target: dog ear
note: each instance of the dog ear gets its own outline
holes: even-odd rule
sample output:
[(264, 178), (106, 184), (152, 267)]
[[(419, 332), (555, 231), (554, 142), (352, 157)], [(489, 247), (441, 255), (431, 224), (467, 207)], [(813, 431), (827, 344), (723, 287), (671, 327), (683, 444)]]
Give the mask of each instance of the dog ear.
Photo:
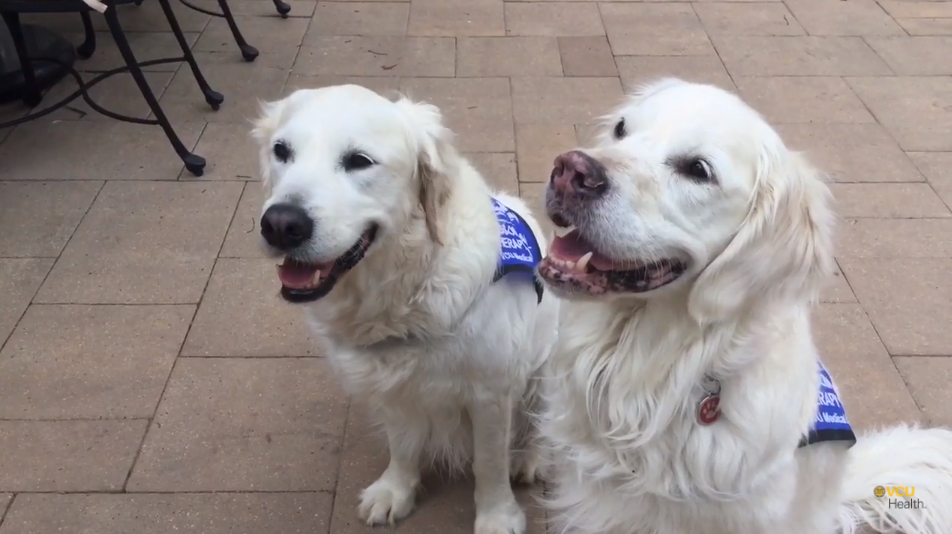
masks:
[(762, 156), (747, 218), (726, 248), (701, 273), (690, 292), (688, 303), (689, 313), (701, 323), (710, 323), (745, 313), (744, 308), (755, 302), (776, 302), (786, 300), (815, 299), (822, 286), (835, 271), (832, 242), (834, 225), (830, 191), (819, 174), (801, 155), (783, 149), (780, 154)]
[(446, 204), (451, 191), (451, 177), (458, 171), (459, 157), (453, 146), (453, 135), (443, 124), (441, 111), (435, 105), (419, 102), (414, 102), (406, 97), (400, 97), (396, 102), (409, 123), (408, 131), (412, 132), (410, 141), (417, 155), (416, 176), (419, 183), (419, 201), (423, 211), (428, 232), (432, 240), (439, 244), (443, 244), (443, 232)]

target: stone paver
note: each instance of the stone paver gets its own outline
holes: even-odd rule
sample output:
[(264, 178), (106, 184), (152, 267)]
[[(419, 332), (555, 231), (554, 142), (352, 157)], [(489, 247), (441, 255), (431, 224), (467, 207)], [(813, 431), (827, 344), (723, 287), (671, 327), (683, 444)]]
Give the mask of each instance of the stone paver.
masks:
[[(259, 103), (297, 89), (353, 82), (381, 92), (402, 91), (440, 105), (461, 149), (497, 188), (520, 194), (538, 211), (554, 155), (593, 139), (599, 118), (627, 92), (659, 76), (677, 76), (737, 91), (773, 123), (791, 148), (803, 151), (829, 176), (841, 219), (837, 259), (841, 270), (823, 291), (814, 318), (817, 343), (837, 379), (855, 424), (863, 429), (906, 420), (952, 425), (952, 282), (952, 62), (952, 1), (884, 0), (625, 1), (621, 0), (293, 0), (290, 19), (276, 17), (269, 0), (230, 0), (245, 37), (262, 52), (255, 63), (243, 62), (224, 21), (173, 4), (208, 81), (227, 98), (219, 112), (208, 109), (188, 69), (173, 64), (148, 67), (146, 76), (187, 147), (209, 159), (204, 177), (187, 174), (158, 128), (114, 122), (79, 101), (36, 122), (0, 131), (0, 444), (0, 534), (74, 532), (163, 534), (169, 532), (327, 534), (371, 533), (354, 513), (359, 490), (377, 477), (387, 462), (384, 440), (368, 426), (363, 405), (351, 404), (298, 311), (277, 299), (271, 264), (258, 250), (257, 225), (263, 196), (249, 124)], [(446, 481), (429, 477), (418, 509), (397, 531), (444, 534), (472, 532), (472, 480)], [(141, 60), (170, 54), (176, 45), (154, 0), (122, 8), (122, 19)], [(146, 117), (149, 113), (128, 75), (98, 85), (92, 95), (113, 109)], [(100, 16), (93, 14), (100, 48), (79, 67), (93, 72), (118, 66), (119, 54)], [(79, 16), (64, 14), (25, 17), (79, 42), (83, 31)], [(519, 488), (532, 534), (545, 532), (544, 515), (533, 503), (539, 488)], [(68, 79), (50, 91), (50, 100), (75, 90)], [(0, 107), (3, 120), (25, 113), (16, 103)]]

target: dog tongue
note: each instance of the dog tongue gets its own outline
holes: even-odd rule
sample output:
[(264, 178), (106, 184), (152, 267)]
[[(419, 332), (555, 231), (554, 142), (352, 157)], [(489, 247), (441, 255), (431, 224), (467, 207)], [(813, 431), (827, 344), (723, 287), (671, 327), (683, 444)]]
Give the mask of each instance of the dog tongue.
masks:
[[(315, 274), (319, 271), (325, 271), (324, 266), (316, 265), (308, 265), (286, 259), (283, 263), (277, 267), (279, 279), (284, 286), (293, 289), (306, 289), (315, 286)], [(329, 270), (330, 266), (325, 269)]]
[(549, 250), (549, 254), (564, 260), (577, 261), (590, 252), (593, 254), (588, 264), (598, 270), (606, 271), (620, 268), (618, 263), (598, 252), (585, 238), (581, 236), (578, 230), (574, 229), (569, 233), (562, 237), (556, 237), (552, 242)]

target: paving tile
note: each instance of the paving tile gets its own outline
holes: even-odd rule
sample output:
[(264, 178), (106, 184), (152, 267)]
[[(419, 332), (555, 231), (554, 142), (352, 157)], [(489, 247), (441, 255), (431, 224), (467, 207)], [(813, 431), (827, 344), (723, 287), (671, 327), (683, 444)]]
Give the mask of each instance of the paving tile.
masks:
[(701, 23), (690, 4), (686, 3), (600, 3), (600, 11), (605, 23), (605, 29), (614, 55), (650, 55), (659, 56), (712, 55), (716, 53)]
[(554, 124), (575, 124), (592, 122), (595, 118), (603, 115), (620, 102), (623, 92), (619, 78), (539, 78), (512, 78), (513, 112), (515, 123)]
[[(234, 15), (239, 15), (254, 16), (279, 17), (272, 2), (263, 2), (259, 0), (229, 0), (229, 6)], [(317, 0), (283, 0), (292, 8), (287, 17), (294, 18), (311, 18), (315, 12)]]
[(823, 36), (864, 36), (887, 35), (905, 35), (904, 31), (879, 5), (875, 0), (855, 0), (831, 2), (824, 0), (786, 0), (786, 5), (810, 35)]
[(952, 213), (927, 183), (834, 183), (829, 186), (836, 200), (837, 211), (842, 218), (943, 218), (952, 217)]
[(516, 139), (519, 182), (537, 182), (548, 183), (551, 174), (554, 160), (559, 154), (573, 149), (579, 146), (574, 125), (532, 124), (519, 124), (516, 128)]
[[(302, 43), (310, 21), (302, 18), (289, 18), (236, 16), (236, 23), (248, 43), (258, 49), (261, 54), (252, 64), (258, 68), (271, 67), (287, 69), (292, 66), (298, 48)], [(244, 62), (234, 38), (224, 19), (216, 18), (210, 22), (193, 47), (194, 52), (215, 52), (228, 55), (236, 61)], [(197, 56), (200, 67), (204, 70), (206, 66), (201, 57)]]
[[(29, 180), (46, 181), (69, 180), (101, 180), (105, 178), (119, 180), (174, 180), (184, 167), (159, 126), (130, 124), (117, 121), (60, 121), (50, 122), (40, 119), (34, 122), (18, 126), (0, 147), (0, 180)], [(193, 148), (204, 126), (205, 122), (190, 122), (174, 121), (173, 127), (187, 148)]]
[(260, 246), (260, 231), (259, 222), (265, 197), (264, 187), (259, 183), (248, 183), (245, 187), (231, 224), (226, 235), (225, 241), (219, 254), (220, 258), (249, 258), (262, 259), (262, 253)]
[[(566, 76), (605, 77), (618, 76), (617, 70), (610, 46), (606, 37), (598, 36), (591, 36), (587, 37), (562, 37), (558, 39), (559, 47), (563, 69)], [(526, 76), (531, 74), (522, 74)]]
[[(348, 421), (348, 428), (341, 457), (341, 469), (330, 530), (335, 534), (364, 534), (376, 531), (358, 519), (356, 510), (361, 490), (376, 480), (387, 466), (388, 456), (385, 438), (374, 431), (361, 411), (364, 407), (355, 404)], [(474, 485), (471, 476), (461, 480), (453, 480), (438, 473), (424, 474), (422, 483), (423, 489), (417, 497), (416, 508), (412, 514), (398, 524), (398, 529), (421, 534), (468, 534), (472, 532), (475, 515), (473, 500)], [(523, 486), (515, 486), (516, 496), (527, 515), (527, 534), (545, 534), (544, 513), (534, 499), (540, 489)]]
[(497, 191), (503, 191), (515, 195), (519, 195), (519, 185), (517, 176), (516, 154), (509, 152), (507, 153), (468, 153), (464, 155), (470, 162), (482, 175), (487, 182)]
[[(110, 111), (121, 114), (138, 118), (146, 118), (150, 116), (151, 110), (130, 74), (119, 74), (104, 80), (87, 91), (93, 101)], [(94, 111), (81, 97), (74, 100), (69, 104), (45, 117), (45, 120), (76, 120), (80, 119), (102, 121), (114, 121), (114, 119)], [(55, 105), (78, 90), (79, 86), (71, 77), (67, 77), (45, 94), (43, 102), (33, 112), (44, 109), (49, 105)], [(161, 97), (174, 75), (172, 72), (145, 72), (145, 77), (153, 93), (157, 98)], [(84, 74), (87, 82), (94, 74)]]
[(263, 356), (316, 356), (324, 355), (317, 341), (309, 336), (303, 307), (289, 304), (279, 297), (280, 284), (275, 273), (275, 260), (266, 258), (244, 259), (223, 258), (218, 260), (182, 351), (182, 356), (232, 356), (236, 357)]
[(890, 259), (840, 258), (839, 262), (857, 298), (866, 311), (889, 352), (892, 356), (915, 355), (952, 355), (952, 331), (948, 329), (949, 318), (952, 314), (952, 287), (947, 282), (952, 263), (952, 258), (912, 258)]
[(425, 101), (439, 106), (443, 114), (445, 124), (458, 135), (456, 143), (458, 150), (466, 152), (511, 152), (515, 149), (512, 116), (512, 105), (509, 80), (502, 78), (445, 79), (436, 78), (401, 78), (400, 89), (414, 99)]
[(894, 0), (880, 0), (879, 3), (886, 12), (890, 15), (897, 18), (903, 17), (912, 18), (952, 17), (952, 3), (943, 1), (925, 0), (920, 1)]
[(147, 420), (77, 421), (0, 421), (0, 492), (53, 492), (116, 491), (121, 490), (148, 424)]
[(798, 76), (778, 77), (743, 77), (735, 76), (734, 81), (740, 92), (748, 103), (762, 113), (772, 123), (876, 123), (875, 119), (842, 78), (830, 77), (802, 77)]
[(325, 2), (317, 2), (315, 15), (304, 39), (305, 44), (313, 44), (317, 36), (328, 35), (358, 35), (403, 36), (407, 34), (408, 19), (410, 12), (410, 4), (403, 2)]
[(860, 304), (821, 304), (814, 311), (814, 337), (821, 357), (828, 368), (837, 386), (851, 422), (857, 430), (870, 430), (883, 426), (919, 420), (920, 414), (917, 405), (907, 390), (901, 377)]
[(327, 533), (333, 496), (325, 493), (237, 494), (21, 494), (0, 530), (0, 534), (25, 534), (63, 532), (75, 532), (103, 534), (166, 534), (170, 532), (199, 532), (203, 534), (257, 534), (271, 532), (286, 534), (304, 534)]
[(410, 5), (408, 34), (415, 36), (441, 36), (450, 37), (473, 36), (506, 36), (506, 24), (504, 16), (504, 0), (414, 0)]
[(949, 409), (952, 399), (950, 393), (949, 384), (952, 380), (952, 359), (944, 357), (894, 357), (895, 364), (905, 381), (911, 394), (921, 409), (923, 415), (930, 425), (947, 427), (952, 426), (952, 414)]
[(719, 57), (715, 55), (705, 55), (703, 56), (616, 56), (615, 59), (625, 91), (632, 92), (636, 90), (638, 86), (665, 77), (678, 77), (692, 82), (712, 84), (732, 92), (736, 92), (735, 84), (727, 72)]
[(190, 70), (186, 68), (179, 70), (173, 78), (160, 101), (164, 111), (173, 122), (190, 120), (196, 121), (240, 123), (245, 131), (250, 131), (250, 120), (256, 117), (259, 111), (259, 101), (279, 99), (288, 76), (288, 70), (263, 64), (243, 62), (237, 55), (209, 52), (199, 52), (195, 55), (202, 64), (202, 70), (210, 86), (224, 96), (224, 101), (218, 111), (213, 110), (205, 99)]
[(597, 3), (520, 3), (506, 2), (505, 9), (506, 34), (518, 36), (579, 36), (606, 35)]
[(204, 182), (216, 180), (235, 180), (246, 181), (259, 179), (259, 171), (258, 150), (250, 134), (251, 125), (240, 125), (233, 123), (209, 123), (203, 131), (194, 151), (206, 159), (207, 164), (204, 174), (197, 178), (184, 168), (179, 176), (180, 180), (200, 181)]
[(952, 18), (899, 18), (895, 20), (909, 35), (918, 36), (943, 35), (952, 35)]
[(0, 347), (5, 342), (25, 311), (53, 265), (54, 259), (24, 258), (0, 259), (0, 294), (5, 296), (0, 302)]
[(879, 121), (892, 135), (905, 151), (952, 151), (952, 77), (863, 77), (846, 79), (848, 83)]
[(597, 121), (574, 125), (575, 133), (578, 145), (584, 147), (593, 145), (598, 141), (598, 137), (605, 126)]
[(699, 3), (694, 5), (695, 11), (709, 35), (767, 35), (771, 36), (786, 35), (805, 35), (804, 30), (784, 4), (779, 2), (771, 3), (739, 3), (720, 2), (716, 3)]
[(55, 257), (59, 255), (103, 185), (103, 182), (85, 181), (70, 181), (66, 182), (0, 182), (0, 257)]
[(243, 184), (238, 182), (181, 183), (175, 182), (108, 182), (70, 241), (36, 298), (41, 303), (138, 304), (177, 304), (198, 302), (239, 199)]
[(563, 72), (558, 40), (553, 37), (459, 37), (457, 41), (457, 58), (456, 77), (499, 77), (522, 76), (561, 76)]
[(129, 492), (204, 491), (331, 491), (335, 487), (340, 449), (348, 403), (328, 362), (315, 358), (251, 359), (183, 358), (176, 366), (127, 486)]
[(807, 36), (801, 37), (771, 36), (714, 36), (713, 40), (718, 52), (731, 76), (888, 76), (892, 74), (889, 68), (860, 37), (823, 37)]
[[(320, 75), (314, 76), (302, 76), (291, 73), (282, 94), (287, 95), (298, 89), (307, 89), (350, 84), (363, 86), (385, 96), (392, 96), (398, 92), (400, 79), (396, 77), (375, 77)], [(257, 164), (255, 174), (257, 174)]]
[(0, 354), (0, 390), (4, 391), (4, 401), (0, 406), (0, 419), (48, 419), (147, 418), (152, 416), (194, 314), (194, 306), (110, 306), (34, 305), (28, 309)]
[(952, 219), (888, 219), (866, 218), (864, 219), (848, 219), (841, 222), (838, 231), (839, 236), (837, 250), (837, 257), (874, 258), (952, 258)]
[[(165, 31), (158, 32), (154, 31), (126, 32), (125, 34), (137, 61), (142, 62), (167, 58), (182, 57), (182, 51), (173, 34)], [(86, 72), (101, 72), (124, 66), (125, 63), (114, 40), (109, 32), (96, 31), (97, 46), (93, 56), (88, 59), (78, 59), (74, 66), (75, 70)], [(143, 67), (143, 71), (174, 72), (180, 68), (180, 61)], [(81, 30), (76, 33), (60, 34), (64, 39), (77, 44), (84, 42), (84, 35)], [(184, 36), (189, 46), (194, 46), (201, 33), (195, 32), (185, 32)], [(166, 23), (163, 16), (161, 23), (164, 29)], [(78, 15), (70, 14), (78, 19)]]
[(810, 124), (778, 124), (776, 128), (782, 136), (786, 145), (796, 150), (805, 151), (810, 160), (823, 172), (836, 182), (917, 182), (925, 180), (910, 159), (883, 127), (876, 124), (835, 124), (814, 123)]
[(453, 77), (455, 72), (455, 39), (442, 37), (385, 37), (368, 36), (364, 37), (316, 36), (312, 45), (302, 46), (293, 70), (298, 75), (381, 76), (420, 76)]
[(952, 56), (952, 37), (937, 36), (927, 37), (904, 37), (870, 37), (865, 40), (889, 66), (896, 73), (900, 75), (919, 76), (952, 75), (952, 65), (947, 59)]
[(834, 275), (821, 292), (819, 301), (825, 303), (854, 303), (858, 302), (845, 276), (837, 265)]
[(948, 206), (952, 206), (952, 152), (911, 152), (907, 154), (926, 178), (932, 187)]

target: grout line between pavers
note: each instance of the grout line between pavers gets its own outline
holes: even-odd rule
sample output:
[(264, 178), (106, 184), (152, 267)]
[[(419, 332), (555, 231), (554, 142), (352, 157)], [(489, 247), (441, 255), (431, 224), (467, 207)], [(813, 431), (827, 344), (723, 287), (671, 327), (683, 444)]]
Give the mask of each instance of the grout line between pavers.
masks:
[(339, 495), (338, 488), (340, 482), (341, 474), (343, 470), (343, 461), (345, 453), (345, 447), (347, 444), (347, 437), (350, 431), (349, 425), (351, 417), (351, 413), (354, 406), (352, 395), (348, 401), (343, 430), (340, 440), (340, 454), (338, 454), (336, 476), (335, 474), (334, 490), (332, 494), (331, 504), (329, 512), (329, 517), (327, 523), (327, 533), (330, 534), (334, 521), (334, 514), (337, 504), (337, 500)]
[(225, 231), (222, 236), (212, 265), (200, 296), (197, 303), (195, 303), (191, 319), (177, 351), (175, 357), (153, 411), (139, 444), (122, 485), (122, 492), (126, 493), (129, 481), (142, 452), (143, 448), (163, 400), (180, 357), (191, 331), (205, 295), (216, 268), (218, 260), (227, 238), (228, 230), (234, 222), (240, 203), (249, 184), (245, 183), (238, 198)]
[(17, 318), (7, 338), (0, 342), (0, 352), (13, 336), (21, 321), (29, 309), (34, 303), (36, 296), (45, 284), (48, 278), (55, 268), (62, 254), (66, 249), (74, 236), (95, 204), (106, 185), (106, 181), (102, 181), (100, 186), (92, 200), (87, 207), (79, 221), (73, 229), (59, 253), (31, 296), (30, 300), (24, 310)]
[(17, 491), (14, 495), (132, 495), (138, 496), (157, 495), (212, 495), (223, 494), (227, 495), (260, 494), (285, 494), (300, 495), (323, 494), (334, 495), (333, 491), (318, 489), (314, 490), (218, 490), (158, 491), (154, 490), (144, 491), (98, 490), (84, 490), (66, 491), (60, 490), (38, 491)]
[(84, 417), (46, 418), (42, 417), (38, 418), (12, 418), (0, 417), (0, 422), (83, 422), (106, 421), (140, 421), (149, 420), (148, 416), (134, 416), (132, 417)]
[(7, 504), (0, 514), (0, 527), (2, 527), (6, 517), (13, 505), (13, 504), (17, 497), (18, 493), (13, 493), (12, 496)]

